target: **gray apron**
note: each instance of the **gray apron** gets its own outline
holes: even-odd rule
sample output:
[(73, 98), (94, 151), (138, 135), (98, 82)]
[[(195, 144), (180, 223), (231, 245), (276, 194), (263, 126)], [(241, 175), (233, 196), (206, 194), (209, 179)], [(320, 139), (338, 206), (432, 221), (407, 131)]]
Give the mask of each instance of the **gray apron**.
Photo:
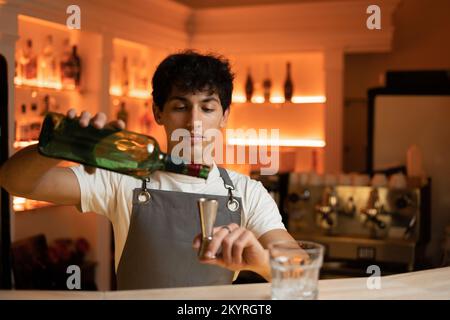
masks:
[(215, 227), (232, 223), (241, 224), (241, 213), (242, 203), (241, 199), (233, 195), (234, 186), (226, 170), (222, 168), (218, 168), (225, 187), (228, 191), (228, 196), (211, 195), (147, 189), (148, 180), (144, 180), (141, 188), (133, 189), (133, 204), (129, 230), (126, 241), (117, 270), (117, 284), (118, 290), (125, 290), (212, 285), (231, 284), (235, 272), (220, 267), (202, 264), (198, 260), (197, 251), (192, 248), (193, 238), (201, 232), (197, 200), (202, 197), (209, 199), (216, 199), (219, 203)]

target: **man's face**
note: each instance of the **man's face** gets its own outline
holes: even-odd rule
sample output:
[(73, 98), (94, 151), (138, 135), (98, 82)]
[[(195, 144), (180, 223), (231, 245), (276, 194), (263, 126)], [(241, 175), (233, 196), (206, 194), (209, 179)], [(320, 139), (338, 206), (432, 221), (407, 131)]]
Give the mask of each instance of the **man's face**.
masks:
[(228, 108), (224, 114), (218, 94), (209, 92), (208, 90), (195, 92), (193, 95), (191, 92), (185, 93), (181, 92), (177, 89), (173, 89), (161, 111), (154, 105), (153, 110), (156, 121), (164, 127), (167, 137), (168, 152), (171, 152), (173, 147), (180, 141), (171, 141), (172, 133), (177, 129), (186, 129), (189, 133), (186, 139), (190, 139), (191, 146), (197, 146), (202, 145), (203, 149), (210, 143), (205, 138), (205, 131), (209, 129), (220, 129), (225, 126), (228, 118), (229, 110)]

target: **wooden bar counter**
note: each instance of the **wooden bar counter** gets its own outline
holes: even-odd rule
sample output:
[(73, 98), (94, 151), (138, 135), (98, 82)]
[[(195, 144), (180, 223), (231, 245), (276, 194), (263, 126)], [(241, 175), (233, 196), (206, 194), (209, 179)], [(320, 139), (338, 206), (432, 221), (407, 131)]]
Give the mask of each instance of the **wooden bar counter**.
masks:
[[(367, 289), (367, 278), (356, 278), (325, 280), (319, 280), (319, 300), (379, 299), (439, 299), (450, 300), (450, 267), (421, 271), (381, 277), (381, 289)], [(212, 300), (216, 299), (225, 300), (261, 300), (270, 299), (270, 284), (265, 282), (260, 284), (249, 284), (184, 288), (123, 291), (96, 292), (76, 291), (42, 291), (0, 290), (0, 300), (13, 299), (82, 299), (103, 300), (126, 299), (150, 299), (169, 300), (173, 299), (186, 300)]]

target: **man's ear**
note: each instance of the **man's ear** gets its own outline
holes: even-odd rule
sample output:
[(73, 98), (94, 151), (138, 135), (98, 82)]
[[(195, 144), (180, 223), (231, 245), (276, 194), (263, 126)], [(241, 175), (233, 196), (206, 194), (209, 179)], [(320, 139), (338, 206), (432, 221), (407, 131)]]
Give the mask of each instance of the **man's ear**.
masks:
[(161, 121), (161, 112), (159, 108), (160, 107), (157, 107), (153, 102), (152, 107), (152, 109), (155, 121), (158, 122), (156, 123), (160, 125), (162, 124)]
[(226, 109), (226, 110), (223, 114), (220, 124), (220, 128), (224, 128), (226, 126), (228, 119), (230, 111), (230, 107)]

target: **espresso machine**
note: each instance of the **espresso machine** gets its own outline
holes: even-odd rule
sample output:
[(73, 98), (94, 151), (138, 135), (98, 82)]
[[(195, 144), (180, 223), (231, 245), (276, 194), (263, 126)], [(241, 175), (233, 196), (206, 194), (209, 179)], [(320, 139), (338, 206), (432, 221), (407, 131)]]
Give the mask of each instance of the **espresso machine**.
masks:
[(251, 178), (261, 182), (275, 202), (276, 203), (282, 218), (282, 221), (286, 227), (288, 224), (288, 216), (285, 211), (284, 200), (286, 198), (289, 178), (289, 173), (280, 173), (273, 175), (262, 175), (256, 171), (252, 171), (250, 175)]
[(367, 276), (366, 271), (367, 267), (372, 264), (380, 266), (383, 275), (416, 270), (422, 261), (424, 248), (430, 237), (430, 180), (426, 185), (419, 187), (392, 188), (387, 186), (377, 187), (366, 185), (340, 185), (336, 180), (319, 182), (309, 174), (291, 173), (289, 178), (287, 195), (284, 200), (285, 211), (288, 217), (288, 230), (296, 239), (313, 241), (323, 244), (326, 250), (325, 261), (322, 272), (324, 277), (330, 278), (344, 276)]

